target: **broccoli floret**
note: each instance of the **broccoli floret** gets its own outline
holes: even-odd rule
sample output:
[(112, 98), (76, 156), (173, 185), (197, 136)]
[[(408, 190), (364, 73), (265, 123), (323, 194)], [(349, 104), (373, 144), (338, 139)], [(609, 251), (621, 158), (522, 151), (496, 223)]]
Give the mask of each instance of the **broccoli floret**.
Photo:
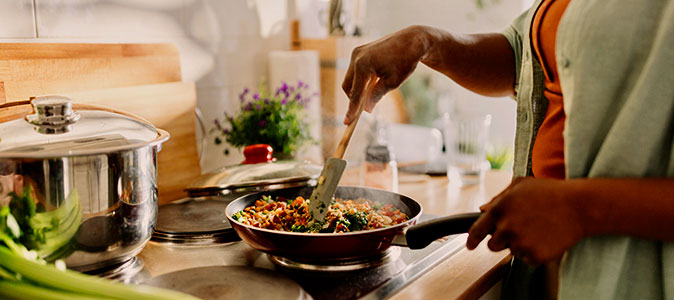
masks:
[(291, 231), (296, 232), (306, 232), (307, 230), (305, 226), (303, 225), (299, 225), (295, 224), (291, 226)]
[(346, 224), (350, 231), (354, 231), (361, 230), (367, 226), (368, 222), (366, 216), (366, 214), (362, 212), (356, 212), (352, 214), (343, 214), (347, 221), (348, 220), (349, 224)]

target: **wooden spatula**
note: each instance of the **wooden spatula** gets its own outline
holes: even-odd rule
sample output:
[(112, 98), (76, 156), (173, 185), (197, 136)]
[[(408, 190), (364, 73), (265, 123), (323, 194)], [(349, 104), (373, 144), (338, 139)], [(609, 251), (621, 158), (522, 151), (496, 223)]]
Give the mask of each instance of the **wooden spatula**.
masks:
[(360, 103), (353, 122), (348, 125), (338, 146), (333, 157), (327, 159), (325, 163), (322, 171), (318, 179), (317, 185), (312, 192), (310, 199), (309, 211), (313, 219), (317, 222), (322, 223), (324, 219), (339, 182), (346, 166), (346, 162), (343, 158), (347, 147), (364, 107), (365, 102), (369, 100), (371, 96), (372, 90), (378, 81), (379, 77), (372, 77), (366, 85), (365, 93), (361, 95)]

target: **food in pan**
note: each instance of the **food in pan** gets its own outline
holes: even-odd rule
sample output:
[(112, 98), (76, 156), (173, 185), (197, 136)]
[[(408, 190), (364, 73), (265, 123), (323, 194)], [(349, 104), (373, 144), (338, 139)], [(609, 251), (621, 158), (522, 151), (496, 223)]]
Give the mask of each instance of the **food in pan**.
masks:
[(323, 223), (315, 222), (309, 214), (309, 200), (299, 197), (293, 200), (279, 197), (276, 201), (270, 196), (263, 196), (262, 199), (256, 200), (255, 204), (235, 213), (232, 217), (239, 222), (256, 227), (275, 230), (285, 231), (315, 233), (342, 233), (361, 230), (369, 230), (396, 225), (408, 220), (408, 216), (399, 209), (391, 204), (379, 204), (363, 198), (352, 200), (335, 199), (329, 207)]

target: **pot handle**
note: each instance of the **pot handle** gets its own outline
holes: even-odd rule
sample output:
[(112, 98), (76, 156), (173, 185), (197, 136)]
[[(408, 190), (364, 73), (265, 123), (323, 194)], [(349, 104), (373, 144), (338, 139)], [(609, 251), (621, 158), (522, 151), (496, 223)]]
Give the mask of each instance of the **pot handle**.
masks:
[(472, 225), (482, 214), (481, 212), (476, 212), (472, 213), (466, 213), (437, 218), (408, 228), (405, 234), (407, 245), (410, 249), (423, 249), (437, 239), (454, 234), (467, 233)]
[(30, 105), (32, 100), (32, 99), (30, 100), (12, 101), (0, 104), (0, 109), (23, 105)]
[(199, 126), (201, 135), (201, 145), (199, 145), (199, 149), (198, 156), (200, 161), (200, 165), (203, 166), (204, 164), (203, 163), (205, 159), (205, 153), (208, 143), (208, 133), (207, 133), (203, 115), (198, 107), (195, 107), (195, 110), (194, 110), (197, 122)]

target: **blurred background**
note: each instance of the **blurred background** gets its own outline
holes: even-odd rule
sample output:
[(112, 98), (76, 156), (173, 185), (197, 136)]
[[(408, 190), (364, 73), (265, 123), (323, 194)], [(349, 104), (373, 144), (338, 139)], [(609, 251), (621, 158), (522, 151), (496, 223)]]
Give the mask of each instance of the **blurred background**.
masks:
[[(340, 89), (352, 48), (413, 24), (429, 25), (460, 33), (499, 32), (531, 4), (533, 0), (347, 0), (341, 1), (313, 0), (0, 0), (0, 42), (62, 42), (145, 43), (170, 42), (180, 50), (182, 80), (196, 82), (198, 107), (202, 115), (203, 130), (198, 130), (198, 139), (206, 139), (204, 157), (200, 160), (203, 172), (242, 161), (241, 149), (226, 152), (228, 145), (215, 143), (210, 133), (215, 119), (223, 118), (224, 114), (235, 115), (240, 109), (239, 94), (246, 88), (254, 88), (263, 80), (279, 79), (291, 81), (306, 75), (311, 78), (299, 78), (311, 84), (318, 96), (311, 109), (312, 133), (319, 143), (298, 154), (299, 158), (319, 162), (334, 149), (335, 138), (341, 135), (341, 124), (348, 100)], [(401, 161), (433, 160), (442, 147), (418, 157), (418, 148), (430, 148), (437, 136), (437, 131), (413, 131), (422, 128), (442, 128), (442, 115), (478, 112), (492, 115), (489, 143), (493, 149), (511, 151), (515, 128), (515, 102), (507, 98), (485, 98), (462, 89), (450, 80), (421, 65), (414, 74), (399, 90), (389, 94), (375, 112), (388, 124), (406, 124), (402, 127), (390, 127), (397, 132), (389, 136)], [(368, 129), (374, 117), (364, 115), (363, 129), (354, 138), (346, 158), (355, 162), (360, 161), (369, 136)], [(403, 141), (425, 135), (429, 137), (408, 144)], [(310, 50), (308, 55), (287, 53), (292, 50)]]

